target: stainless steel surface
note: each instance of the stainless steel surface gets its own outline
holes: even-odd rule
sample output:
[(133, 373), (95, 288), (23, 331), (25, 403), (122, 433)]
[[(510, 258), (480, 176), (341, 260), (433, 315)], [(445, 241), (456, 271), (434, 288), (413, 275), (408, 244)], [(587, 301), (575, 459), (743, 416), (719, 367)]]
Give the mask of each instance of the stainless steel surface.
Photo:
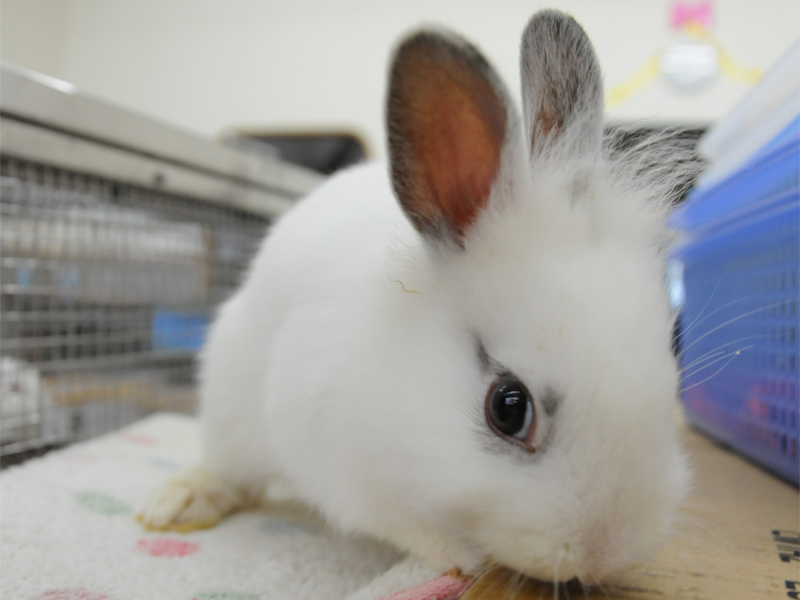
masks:
[(12, 72), (3, 67), (0, 130), (0, 455), (3, 465), (34, 452), (106, 433), (154, 410), (192, 412), (195, 408), (195, 358), (214, 308), (236, 288), (271, 219), (283, 212), (322, 178), (271, 158), (230, 149), (74, 94)]
[(269, 217), (282, 214), (292, 206), (296, 198), (295, 193), (271, 191), (243, 183), (239, 180), (217, 177), (205, 171), (192, 170), (183, 166), (101, 144), (42, 127), (21, 122), (8, 118), (0, 118), (0, 145), (3, 155), (34, 161), (75, 171), (103, 176), (117, 181), (155, 188), (168, 193), (183, 194), (203, 200), (229, 205)]
[(0, 64), (0, 109), (5, 117), (26, 121), (88, 139), (104, 145), (120, 148), (199, 171), (204, 171), (221, 178), (236, 180), (243, 184), (292, 197), (303, 196), (321, 181), (320, 176), (303, 168), (222, 145), (193, 134), (80, 93), (71, 85), (7, 63)]

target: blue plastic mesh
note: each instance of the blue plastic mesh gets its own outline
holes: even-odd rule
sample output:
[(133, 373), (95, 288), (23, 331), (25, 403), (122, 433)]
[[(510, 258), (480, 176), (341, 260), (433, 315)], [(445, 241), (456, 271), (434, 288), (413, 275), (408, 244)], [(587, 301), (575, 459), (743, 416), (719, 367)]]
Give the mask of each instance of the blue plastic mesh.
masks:
[(798, 186), (800, 138), (794, 138), (720, 185), (696, 195), (676, 218), (686, 232), (688, 241), (674, 254), (683, 264), (685, 300), (681, 315), (680, 360), (684, 372), (682, 395), (690, 423), (791, 481), (800, 482), (798, 439), (800, 435), (800, 363), (799, 269), (800, 265), (800, 190)]

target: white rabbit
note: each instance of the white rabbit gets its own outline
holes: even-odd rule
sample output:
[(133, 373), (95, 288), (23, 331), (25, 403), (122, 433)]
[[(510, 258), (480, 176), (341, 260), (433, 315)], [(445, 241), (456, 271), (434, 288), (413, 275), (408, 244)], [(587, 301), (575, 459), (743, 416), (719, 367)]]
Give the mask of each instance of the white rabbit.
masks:
[(673, 321), (663, 283), (666, 206), (646, 181), (637, 183), (623, 162), (612, 161), (601, 151), (603, 84), (592, 46), (581, 27), (562, 12), (544, 11), (533, 16), (521, 40), (524, 128), (497, 74), (475, 48), (451, 33), (423, 31), (402, 42), (391, 68), (387, 110), (390, 164), (358, 167), (333, 177), (273, 227), (240, 290), (221, 307), (203, 352), (200, 376), (204, 464), (158, 491), (142, 517), (152, 529), (212, 522), (254, 497), (293, 497), (317, 509), (336, 527), (385, 539), (443, 569), (458, 567), (472, 573), (489, 559), (541, 579), (603, 581), (649, 559), (668, 534), (690, 478), (672, 421), (679, 375), (671, 347)]

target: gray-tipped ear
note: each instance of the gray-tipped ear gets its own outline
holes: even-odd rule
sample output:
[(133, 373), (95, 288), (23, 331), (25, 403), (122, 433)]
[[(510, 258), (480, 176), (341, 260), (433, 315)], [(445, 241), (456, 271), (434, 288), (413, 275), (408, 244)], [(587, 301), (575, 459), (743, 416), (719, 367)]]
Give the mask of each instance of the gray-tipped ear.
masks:
[(603, 88), (601, 72), (591, 42), (580, 25), (570, 16), (555, 10), (542, 10), (533, 16), (523, 33), (521, 47), (521, 76), (525, 130), (529, 141), (532, 162), (557, 143), (563, 143), (567, 156), (579, 156), (600, 151), (602, 139), (603, 103)]
[(421, 32), (405, 40), (396, 52), (391, 70), (387, 109), (387, 120), (392, 184), (404, 211), (416, 228), (429, 239), (463, 246), (464, 236), (485, 208), (500, 166), (501, 152), (506, 137), (507, 103), (505, 92), (494, 71), (477, 49), (453, 34)]

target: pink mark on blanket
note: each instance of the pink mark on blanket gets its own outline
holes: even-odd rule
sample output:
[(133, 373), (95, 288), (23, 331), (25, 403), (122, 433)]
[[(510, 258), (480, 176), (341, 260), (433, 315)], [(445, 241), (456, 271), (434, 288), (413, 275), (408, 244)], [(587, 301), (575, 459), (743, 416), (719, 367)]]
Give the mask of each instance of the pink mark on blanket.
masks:
[(104, 594), (89, 591), (83, 588), (74, 588), (70, 589), (61, 589), (51, 590), (36, 598), (36, 600), (111, 600), (111, 598)]
[(84, 463), (88, 463), (95, 462), (100, 459), (99, 455), (87, 452), (75, 451), (69, 451), (61, 454), (61, 458), (66, 460)]
[(153, 540), (142, 539), (137, 542), (137, 549), (141, 552), (158, 557), (182, 557), (196, 552), (200, 550), (200, 544), (167, 538), (158, 538)]
[(158, 443), (156, 439), (145, 435), (133, 433), (123, 433), (125, 434), (120, 434), (120, 438), (126, 441), (136, 444), (146, 446), (152, 446)]
[(459, 577), (452, 575), (445, 575), (437, 579), (406, 590), (395, 593), (384, 600), (457, 600), (470, 584), (471, 580), (463, 577)]

